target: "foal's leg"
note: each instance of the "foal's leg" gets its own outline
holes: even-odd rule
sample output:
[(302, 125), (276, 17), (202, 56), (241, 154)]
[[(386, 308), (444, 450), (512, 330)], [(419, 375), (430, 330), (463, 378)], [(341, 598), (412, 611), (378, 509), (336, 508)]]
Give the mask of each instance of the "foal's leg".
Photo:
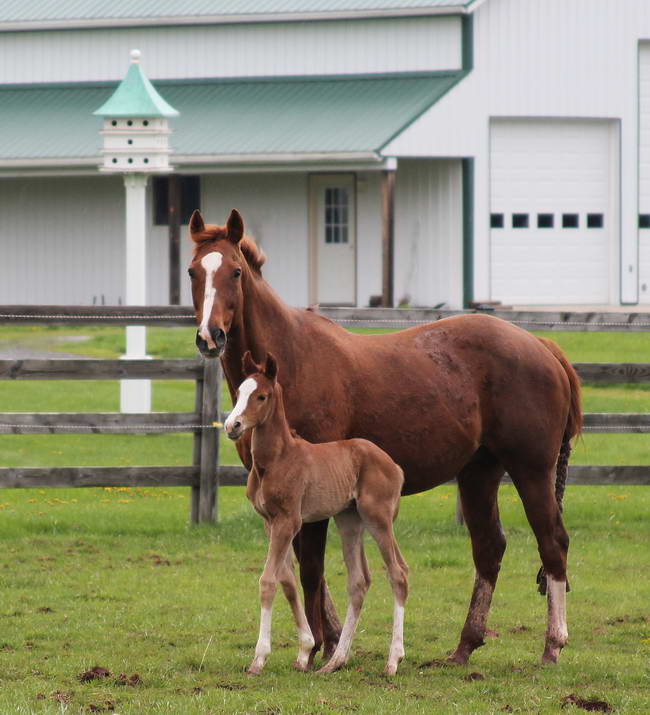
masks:
[(557, 663), (560, 652), (568, 640), (568, 632), (566, 620), (566, 598), (567, 576), (566, 572), (569, 538), (565, 529), (555, 494), (555, 468), (545, 472), (525, 471), (520, 474), (514, 470), (509, 470), (522, 499), (528, 520), (536, 536), (539, 552), (547, 578), (548, 617), (544, 652), (541, 659), (544, 664)]
[(259, 581), (261, 608), (260, 629), (254, 658), (247, 671), (250, 674), (260, 674), (271, 651), (271, 631), (272, 607), (280, 571), (285, 568), (287, 558), (291, 545), (291, 541), (297, 532), (300, 524), (289, 521), (276, 519), (270, 526), (269, 533), (270, 539), (267, 557), (264, 569)]
[(347, 510), (334, 517), (340, 533), (344, 558), (348, 573), (348, 607), (344, 624), (337, 647), (329, 661), (317, 673), (332, 673), (347, 663), (349, 656), (352, 640), (357, 626), (364, 600), (370, 584), (369, 572), (363, 548), (363, 523), (356, 510)]
[(324, 566), (326, 539), (329, 520), (304, 524), (294, 542), (294, 549), (300, 565), (300, 580), (303, 588), (306, 614), (315, 642), (309, 661), (310, 666), (321, 645), (324, 645), (323, 658), (328, 659), (335, 649), (340, 637), (341, 627), (324, 578)]
[(298, 595), (290, 550), (288, 550), (284, 565), (280, 568), (279, 579), (294, 616), (298, 631), (299, 648), (299, 652), (296, 660), (294, 666), (297, 670), (304, 671), (308, 670), (309, 659), (314, 645), (314, 640), (302, 605)]
[(386, 566), (394, 597), (394, 606), (392, 638), (388, 657), (384, 672), (388, 675), (394, 675), (399, 664), (405, 655), (403, 637), (404, 615), (405, 604), (408, 594), (408, 568), (403, 558), (394, 535), (392, 515), (386, 514), (380, 514), (369, 515), (363, 513), (364, 523), (377, 543)]
[(468, 613), (458, 646), (449, 658), (450, 662), (465, 665), (473, 651), (484, 644), (484, 638), (487, 620), (493, 594), (506, 545), (505, 537), (500, 524), (497, 499), (498, 487), (504, 471), (501, 465), (472, 462), (459, 473), (458, 479), (464, 518), (471, 536), (473, 556), (476, 571), (474, 586)]

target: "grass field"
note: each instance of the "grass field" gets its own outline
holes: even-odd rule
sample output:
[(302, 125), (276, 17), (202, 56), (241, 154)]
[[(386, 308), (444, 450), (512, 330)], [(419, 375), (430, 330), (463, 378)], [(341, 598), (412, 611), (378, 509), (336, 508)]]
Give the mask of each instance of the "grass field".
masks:
[[(411, 569), (411, 597), (407, 605), (405, 662), (394, 680), (380, 676), (389, 642), (392, 602), (375, 547), (368, 547), (374, 579), (347, 670), (329, 677), (297, 674), (291, 668), (297, 644), (287, 605), (278, 595), (274, 621), (274, 649), (263, 677), (249, 678), (243, 672), (253, 653), (258, 624), (257, 583), (266, 547), (262, 524), (249, 508), (241, 488), (222, 489), (220, 527), (188, 528), (188, 489), (0, 490), (0, 713), (118, 712), (123, 713), (303, 713), (339, 711), (419, 713), (580, 712), (567, 698), (605, 701), (618, 712), (650, 713), (650, 580), (646, 574), (650, 556), (650, 489), (639, 487), (568, 488), (565, 517), (571, 536), (569, 614), (570, 642), (557, 668), (539, 666), (545, 623), (545, 604), (533, 585), (538, 562), (535, 544), (513, 487), (504, 486), (499, 496), (508, 547), (489, 625), (499, 634), (475, 654), (468, 668), (442, 667), (437, 663), (455, 646), (466, 612), (474, 573), (466, 532), (452, 523), (456, 491), (450, 486), (404, 499), (396, 533)], [(0, 436), (0, 465), (145, 464), (188, 464), (191, 436)], [(0, 411), (102, 411), (118, 409), (117, 383), (0, 382)], [(113, 328), (13, 328), (0, 332), (0, 343), (104, 357), (119, 355), (123, 331)], [(552, 333), (574, 361), (650, 361), (650, 335)], [(650, 464), (650, 445), (644, 435), (586, 435), (573, 463)], [(650, 391), (644, 386), (586, 387), (585, 406), (588, 411), (650, 411)], [(157, 357), (193, 356), (192, 330), (149, 330), (150, 352)], [(190, 410), (193, 404), (192, 383), (161, 382), (154, 385), (154, 409)], [(345, 583), (336, 534), (331, 533), (326, 574), (340, 612), (344, 611)], [(109, 678), (82, 683), (77, 676), (96, 665), (110, 670)], [(139, 674), (139, 685), (119, 684), (121, 675)], [(67, 342), (70, 335), (90, 338), (84, 342)], [(236, 463), (232, 449), (223, 461)]]

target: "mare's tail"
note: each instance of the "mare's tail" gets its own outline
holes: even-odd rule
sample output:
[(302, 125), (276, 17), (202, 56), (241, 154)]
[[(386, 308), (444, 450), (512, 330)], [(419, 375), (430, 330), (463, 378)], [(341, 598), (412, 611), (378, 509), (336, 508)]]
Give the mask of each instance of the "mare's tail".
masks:
[[(571, 452), (571, 440), (580, 434), (583, 422), (583, 417), (581, 405), (581, 391), (580, 380), (575, 370), (562, 351), (554, 341), (544, 338), (538, 338), (561, 364), (568, 378), (570, 387), (570, 406), (562, 442), (557, 461), (556, 472), (555, 493), (560, 513), (563, 508), (563, 500), (568, 473), (568, 465)], [(546, 576), (542, 567), (537, 575), (538, 590), (542, 595), (546, 595)], [(570, 589), (567, 581), (567, 591)]]

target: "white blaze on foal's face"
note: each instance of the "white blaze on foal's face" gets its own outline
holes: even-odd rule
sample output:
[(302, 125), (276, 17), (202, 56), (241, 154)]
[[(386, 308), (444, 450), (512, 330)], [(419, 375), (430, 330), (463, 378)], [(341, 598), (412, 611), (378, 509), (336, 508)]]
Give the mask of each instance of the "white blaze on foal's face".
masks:
[(201, 260), (201, 265), (205, 271), (205, 280), (204, 297), (202, 309), (202, 317), (198, 332), (201, 338), (210, 344), (212, 341), (208, 325), (216, 296), (216, 289), (214, 286), (214, 277), (221, 265), (223, 258), (223, 254), (217, 251), (206, 254)]
[(249, 377), (240, 385), (238, 398), (235, 406), (225, 423), (225, 431), (229, 434), (233, 431), (235, 423), (238, 421), (242, 422), (240, 434), (247, 429), (248, 425), (243, 423), (245, 422), (239, 419), (243, 414), (248, 406), (250, 396), (257, 388), (257, 382), (254, 378)]

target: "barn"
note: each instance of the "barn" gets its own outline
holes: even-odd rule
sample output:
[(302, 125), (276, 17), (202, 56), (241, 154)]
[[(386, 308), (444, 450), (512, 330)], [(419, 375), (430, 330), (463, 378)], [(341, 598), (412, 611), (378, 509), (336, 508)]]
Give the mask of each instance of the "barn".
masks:
[(650, 6), (643, 0), (327, 0), (267, 0), (208, 3), (197, 0), (96, 4), (84, 0), (56, 5), (39, 0), (11, 0), (0, 7), (0, 303), (120, 304), (125, 301), (124, 186), (120, 176), (100, 175), (100, 121), (93, 114), (125, 75), (131, 48), (141, 49), (143, 69), (163, 97), (181, 114), (171, 122), (174, 175), (148, 180), (148, 303), (190, 302), (184, 269), (190, 245), (183, 240), (180, 262), (170, 256), (169, 196), (178, 196), (181, 222), (197, 206), (212, 221), (224, 220), (231, 207), (240, 208), (250, 232), (271, 257), (265, 275), (289, 304), (367, 305), (375, 296), (390, 304), (465, 306), (473, 300), (519, 305), (611, 306), (650, 303)]

